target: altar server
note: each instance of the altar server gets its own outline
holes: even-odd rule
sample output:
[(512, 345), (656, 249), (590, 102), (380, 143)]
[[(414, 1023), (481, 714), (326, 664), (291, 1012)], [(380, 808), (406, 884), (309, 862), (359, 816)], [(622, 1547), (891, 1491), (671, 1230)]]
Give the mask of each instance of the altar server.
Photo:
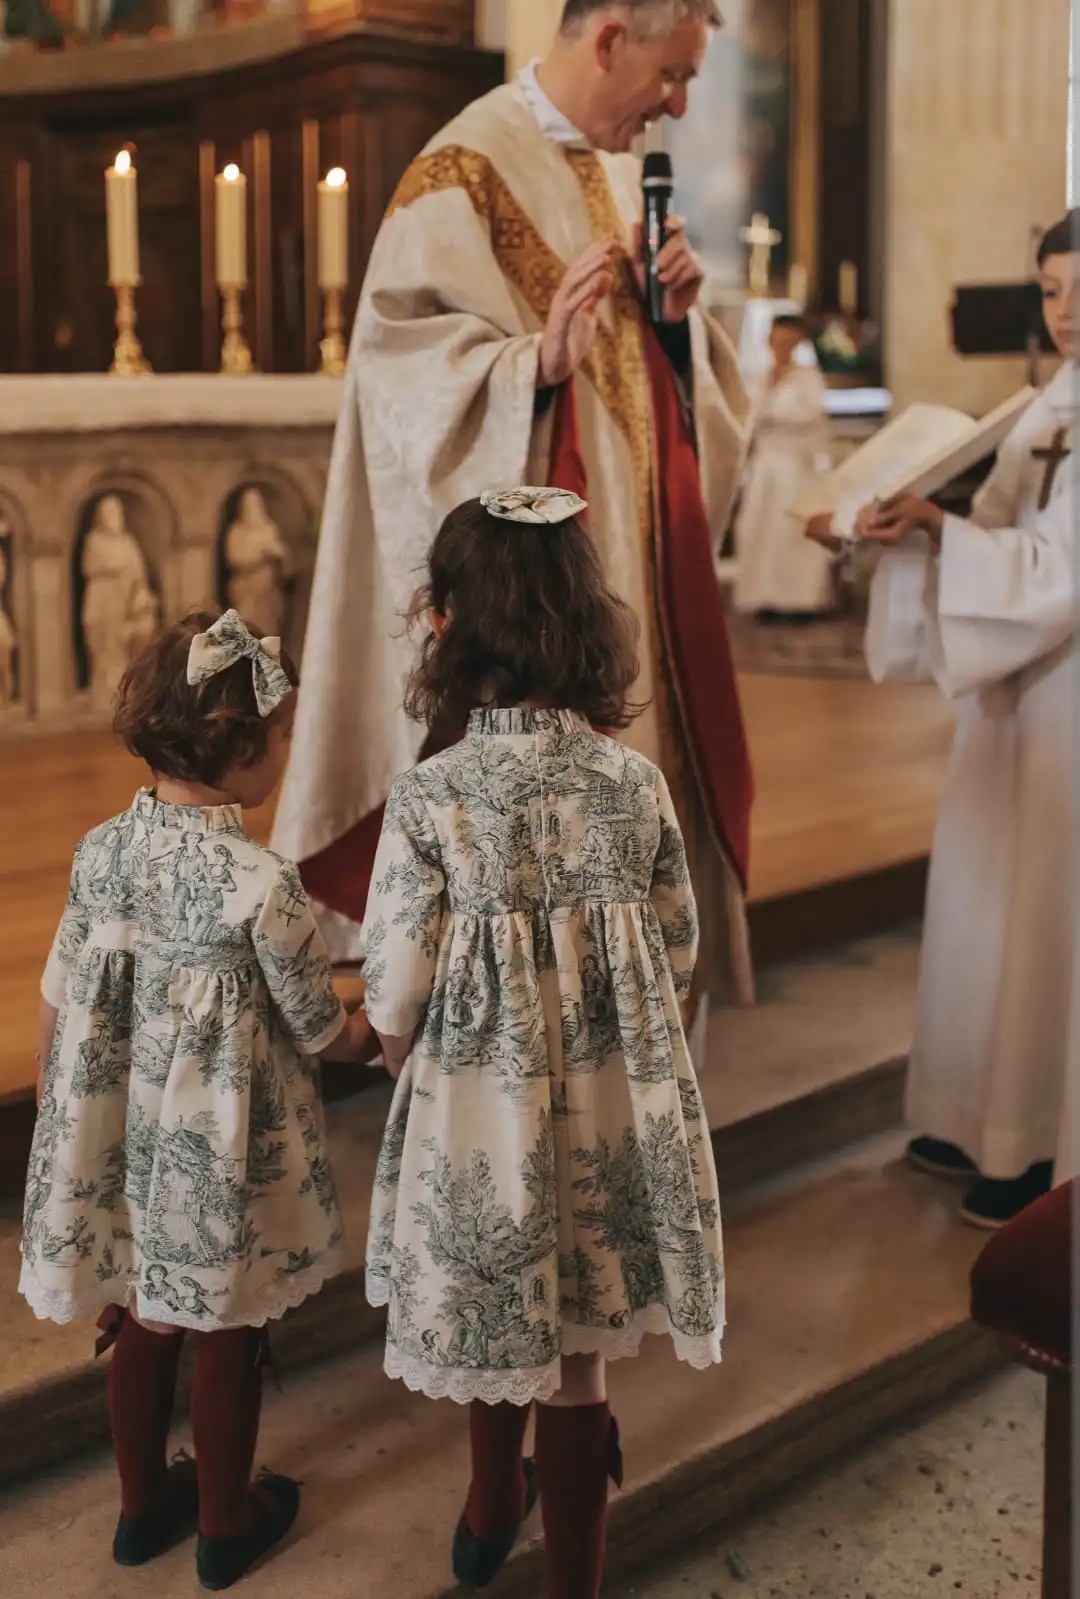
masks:
[(1080, 1068), (1072, 1019), (1076, 925), (1076, 601), (1074, 575), (1076, 428), (1080, 340), (1080, 212), (1076, 211), (1048, 232), (1038, 254), (1045, 321), (1064, 363), (1007, 440), (969, 520), (945, 514), (935, 505), (908, 496), (861, 515), (861, 535), (893, 549), (882, 561), (873, 586), (867, 653), (874, 678), (931, 676), (959, 702), (959, 723), (934, 849), (909, 1096), (909, 1117), (922, 1134), (909, 1148), (913, 1162), (966, 1183), (963, 1218), (978, 1226), (995, 1229), (1048, 1189), (1063, 1136), (1067, 1085)]

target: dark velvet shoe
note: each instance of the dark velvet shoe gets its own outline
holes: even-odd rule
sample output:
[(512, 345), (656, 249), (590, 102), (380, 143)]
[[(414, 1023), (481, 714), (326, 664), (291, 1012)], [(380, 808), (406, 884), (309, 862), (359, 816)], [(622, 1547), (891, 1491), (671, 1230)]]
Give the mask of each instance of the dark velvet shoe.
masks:
[(959, 1147), (945, 1141), (923, 1136), (915, 1139), (907, 1145), (906, 1158), (909, 1164), (920, 1170), (936, 1176), (968, 1180), (978, 1176), (977, 1167)]
[(462, 1514), (454, 1538), (452, 1557), (453, 1574), (460, 1585), (472, 1589), (483, 1589), (491, 1583), (503, 1568), (518, 1540), (523, 1526), (537, 1503), (539, 1491), (534, 1460), (526, 1459), (523, 1463), (526, 1486), (525, 1510), (520, 1524), (513, 1532), (482, 1540), (476, 1537), (469, 1526), (466, 1515)]
[(168, 1469), (169, 1497), (160, 1509), (139, 1517), (120, 1516), (113, 1541), (113, 1557), (118, 1565), (131, 1568), (142, 1566), (174, 1547), (197, 1528), (198, 1493), (195, 1461), (185, 1455), (178, 1455)]
[(1053, 1185), (1053, 1165), (1049, 1162), (1035, 1164), (1021, 1177), (1014, 1180), (981, 1179), (967, 1194), (960, 1211), (962, 1219), (970, 1225), (985, 1231), (996, 1231), (1004, 1227), (1029, 1206), (1049, 1193)]
[(295, 1520), (300, 1506), (300, 1485), (293, 1479), (264, 1471), (254, 1484), (255, 1520), (249, 1530), (236, 1536), (212, 1538), (199, 1535), (196, 1560), (198, 1580), (203, 1588), (210, 1591), (221, 1591), (234, 1585), (267, 1553), (287, 1535)]

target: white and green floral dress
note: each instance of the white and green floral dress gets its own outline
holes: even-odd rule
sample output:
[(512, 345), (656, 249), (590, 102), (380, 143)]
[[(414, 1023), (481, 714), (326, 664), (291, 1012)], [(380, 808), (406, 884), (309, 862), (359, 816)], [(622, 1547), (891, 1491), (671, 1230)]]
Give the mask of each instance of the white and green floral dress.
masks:
[(663, 776), (650, 764), (567, 713), (520, 709), (475, 712), (465, 741), (399, 780), (388, 803), (365, 932), (368, 1013), (381, 1034), (417, 1037), (398, 1086), (377, 1174), (368, 1248), (368, 1298), (389, 1307), (387, 1371), (432, 1396), (522, 1404), (550, 1397), (560, 1384), (560, 1356), (593, 1351), (611, 1358), (636, 1353), (645, 1333), (670, 1333), (678, 1356), (701, 1368), (719, 1359), (724, 1320), (722, 1243), (713, 1151), (679, 1013), (696, 960), (697, 922), (683, 843)]
[(107, 1306), (129, 1304), (150, 1321), (202, 1330), (266, 1323), (316, 1290), (343, 1264), (341, 1219), (324, 1145), (314, 1060), (344, 1027), (345, 1015), (332, 987), (330, 967), (295, 868), (244, 836), (239, 809), (165, 806), (143, 791), (129, 810), (88, 834), (76, 852), (67, 905), (42, 982), (43, 997), (60, 1011), (33, 1143), (25, 1202), (20, 1289), (37, 1315), (60, 1322), (97, 1315)]

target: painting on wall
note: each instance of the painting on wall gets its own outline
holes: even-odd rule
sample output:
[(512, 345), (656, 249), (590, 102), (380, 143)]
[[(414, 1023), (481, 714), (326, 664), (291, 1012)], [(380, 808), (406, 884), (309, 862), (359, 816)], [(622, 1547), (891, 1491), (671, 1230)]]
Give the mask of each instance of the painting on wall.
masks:
[(792, 54), (792, 11), (797, 0), (725, 0), (725, 26), (714, 38), (699, 81), (693, 88), (686, 119), (668, 125), (664, 139), (675, 163), (678, 209), (686, 215), (693, 240), (706, 259), (713, 285), (721, 289), (744, 287), (747, 277), (746, 252), (737, 235), (755, 213), (763, 213), (785, 235), (773, 258), (773, 270), (781, 276), (788, 268), (792, 181), (790, 155), (794, 97)]

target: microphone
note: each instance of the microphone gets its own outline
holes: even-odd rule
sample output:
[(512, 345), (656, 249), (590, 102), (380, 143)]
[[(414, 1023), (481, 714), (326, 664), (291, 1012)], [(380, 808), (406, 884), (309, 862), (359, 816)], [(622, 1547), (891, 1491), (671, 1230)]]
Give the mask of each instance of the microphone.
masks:
[(667, 221), (672, 209), (674, 181), (671, 157), (665, 151), (652, 151), (645, 156), (643, 180), (644, 200), (643, 235), (643, 259), (647, 310), (650, 322), (655, 326), (662, 325), (666, 286), (660, 281), (657, 260), (667, 240)]

